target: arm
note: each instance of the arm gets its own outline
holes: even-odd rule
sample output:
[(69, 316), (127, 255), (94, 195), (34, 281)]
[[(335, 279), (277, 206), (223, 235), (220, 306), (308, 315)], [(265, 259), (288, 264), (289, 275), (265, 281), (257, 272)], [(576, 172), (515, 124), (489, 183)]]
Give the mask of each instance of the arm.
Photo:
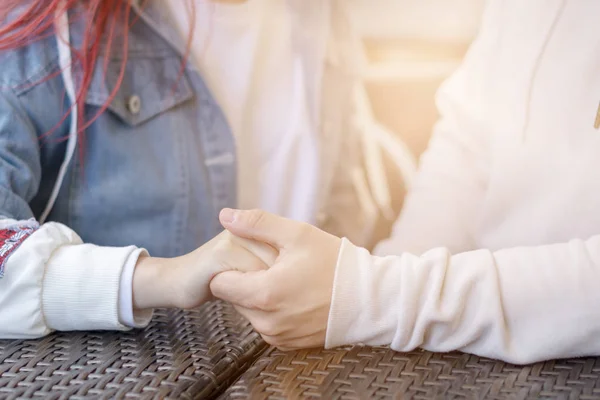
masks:
[(480, 250), (452, 255), (445, 247), (431, 250), (419, 256), (404, 252), (401, 256), (375, 257), (364, 249), (310, 226), (262, 212), (237, 211), (222, 212), (221, 221), (226, 228), (236, 235), (269, 243), (279, 250), (279, 256), (266, 272), (223, 272), (212, 280), (211, 289), (216, 296), (233, 302), (270, 344), (287, 349), (316, 347), (324, 344), (329, 348), (350, 344), (387, 345), (398, 351), (409, 351), (419, 347), (440, 352), (458, 350), (521, 364), (554, 358), (600, 355), (600, 291), (596, 288), (600, 278), (600, 235), (587, 239), (536, 247), (511, 248), (498, 251)]
[[(36, 230), (15, 249), (8, 254), (4, 270), (4, 275), (0, 282), (0, 338), (27, 338), (43, 336), (54, 330), (124, 330), (130, 328), (123, 324), (119, 314), (119, 291), (123, 267), (131, 256), (136, 260), (142, 250), (133, 247), (123, 248), (106, 248), (83, 243), (74, 232), (63, 225), (49, 222)], [(150, 314), (138, 314), (139, 325), (145, 325), (149, 320)], [(12, 226), (18, 229), (27, 224), (15, 220)], [(3, 220), (5, 224), (14, 221)]]
[[(481, 121), (494, 121), (493, 98), (489, 83), (494, 81), (494, 47), (500, 10), (488, 9), (484, 19), (482, 30), (461, 67), (441, 89), (438, 98), (442, 119), (436, 127), (429, 149), (423, 157), (421, 169), (392, 239), (380, 245), (376, 253), (400, 255), (383, 258), (375, 257), (345, 241), (338, 261), (328, 333), (328, 347), (345, 343), (391, 344), (394, 349), (404, 351), (420, 347), (435, 351), (459, 350), (518, 363), (524, 363), (552, 358), (600, 354), (600, 314), (596, 311), (600, 298), (595, 286), (600, 276), (600, 237), (547, 246), (507, 249), (495, 252), (485, 250), (469, 251), (477, 247), (474, 234), (488, 179), (489, 145)], [(490, 2), (491, 7), (501, 7), (500, 2)]]
[(431, 250), (419, 257), (406, 253), (401, 256), (375, 257), (345, 240), (339, 255), (326, 346), (331, 347), (349, 343), (389, 344), (397, 351), (407, 351), (420, 347), (433, 351), (459, 350), (520, 364), (549, 359), (600, 354), (600, 291), (596, 290), (600, 277), (600, 236), (594, 236), (586, 241), (580, 240), (547, 246), (507, 249), (495, 252), (481, 250), (453, 255), (446, 249)]
[[(1, 91), (0, 96), (0, 191), (0, 227), (2, 246), (1, 256), (3, 276), (0, 280), (0, 338), (24, 338), (42, 336), (54, 330), (103, 329), (127, 329), (119, 312), (120, 285), (124, 266), (129, 265), (131, 274), (143, 250), (134, 247), (124, 248), (107, 248), (84, 244), (75, 232), (61, 224), (51, 223), (39, 226), (33, 220), (33, 214), (28, 204), (37, 192), (42, 173), (40, 162), (39, 145), (35, 129), (22, 108), (17, 97), (7, 91)], [(150, 312), (137, 314), (140, 326), (149, 322)], [(128, 312), (133, 316), (131, 307)]]
[(484, 16), (481, 31), (459, 68), (440, 88), (436, 100), (440, 118), (434, 129), (428, 148), (422, 157), (417, 175), (406, 198), (402, 212), (394, 228), (391, 238), (379, 244), (375, 251), (378, 255), (398, 254), (402, 251), (410, 251), (416, 254), (438, 246), (446, 246), (454, 252), (470, 250), (476, 247), (473, 235), (478, 221), (475, 217), (481, 208), (487, 188), (489, 161), (489, 136), (483, 127), (482, 121), (493, 121), (495, 116), (488, 88), (493, 80), (494, 61), (493, 50), (498, 28), (497, 22), (499, 2), (492, 2)]
[(147, 325), (154, 307), (171, 307), (188, 308), (195, 307), (210, 299), (208, 287), (211, 278), (218, 272), (234, 265), (243, 265), (248, 268), (260, 269), (266, 266), (262, 260), (272, 257), (272, 249), (222, 234), (188, 255), (171, 259), (150, 258), (144, 250), (133, 246), (124, 248), (102, 247), (83, 243), (77, 234), (63, 224), (49, 223), (39, 226), (34, 220), (28, 204), (36, 194), (41, 177), (39, 146), (35, 130), (16, 97), (10, 93), (0, 91), (0, 217), (0, 327), (0, 338), (30, 338), (43, 336), (55, 330), (123, 330)]

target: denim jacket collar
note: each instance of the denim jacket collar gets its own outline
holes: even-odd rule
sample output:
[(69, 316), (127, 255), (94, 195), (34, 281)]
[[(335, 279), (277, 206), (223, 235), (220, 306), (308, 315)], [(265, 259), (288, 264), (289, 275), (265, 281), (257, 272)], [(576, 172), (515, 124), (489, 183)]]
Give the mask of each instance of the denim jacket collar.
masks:
[(158, 34), (184, 58), (186, 51), (184, 41), (182, 41), (180, 36), (173, 26), (164, 15), (164, 9), (162, 9), (161, 1), (147, 0), (142, 5), (140, 0), (131, 0), (132, 7), (142, 20)]

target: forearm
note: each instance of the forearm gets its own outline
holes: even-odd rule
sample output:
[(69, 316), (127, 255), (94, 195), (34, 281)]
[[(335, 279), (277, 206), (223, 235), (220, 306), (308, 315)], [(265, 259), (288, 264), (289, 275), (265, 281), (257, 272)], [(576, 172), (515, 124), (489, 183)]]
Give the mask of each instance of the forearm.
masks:
[(453, 256), (445, 249), (432, 250), (419, 257), (410, 254), (381, 258), (372, 256), (346, 242), (340, 255), (328, 330), (328, 346), (361, 342), (369, 344), (389, 344), (398, 351), (407, 351), (418, 347), (441, 352), (459, 350), (516, 363), (527, 363), (547, 359), (600, 354), (600, 292), (595, 288), (600, 278), (600, 237), (594, 237), (586, 242), (580, 241), (541, 247), (508, 249), (493, 253), (484, 249)]
[[(26, 237), (12, 236), (3, 243), (5, 247), (17, 237), (22, 237), (23, 241), (17, 246), (10, 247), (10, 251), (4, 253), (3, 263), (4, 275), (0, 280), (0, 338), (18, 338), (39, 337), (56, 330), (124, 330), (131, 327), (123, 324), (119, 309), (123, 268), (129, 258), (140, 252), (134, 247), (119, 248), (103, 247), (83, 243), (72, 230), (61, 224), (50, 223), (42, 226)], [(21, 235), (22, 229), (32, 223), (28, 221), (11, 221), (14, 231), (3, 230), (3, 237), (9, 235)], [(142, 325), (147, 323), (150, 317), (149, 312), (139, 321)]]

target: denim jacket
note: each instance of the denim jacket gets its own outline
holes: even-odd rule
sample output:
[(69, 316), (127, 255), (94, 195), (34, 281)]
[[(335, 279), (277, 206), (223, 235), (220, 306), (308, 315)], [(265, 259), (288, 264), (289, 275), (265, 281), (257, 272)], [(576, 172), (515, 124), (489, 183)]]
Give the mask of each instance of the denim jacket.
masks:
[[(128, 57), (120, 88), (105, 112), (101, 112), (118, 80), (122, 62), (120, 52), (112, 52), (110, 59), (99, 58), (85, 101), (85, 118), (91, 123), (79, 139), (79, 150), (70, 161), (47, 220), (41, 227), (34, 222), (44, 213), (58, 178), (60, 167), (66, 156), (73, 115), (62, 117), (72, 107), (60, 61), (59, 41), (52, 35), (17, 50), (0, 52), (0, 213), (5, 219), (0, 221), (0, 294), (0, 337), (36, 337), (56, 330), (125, 329), (119, 309), (120, 286), (126, 269), (145, 248), (154, 256), (173, 257), (192, 251), (221, 231), (217, 216), (220, 208), (235, 206), (236, 175), (235, 142), (227, 121), (199, 73), (189, 65), (181, 74), (183, 46), (175, 31), (161, 18), (160, 1), (151, 1), (142, 9), (134, 2), (137, 21), (128, 32)], [(352, 222), (361, 223), (360, 207), (348, 173), (359, 164), (358, 140), (350, 125), (352, 80), (356, 77), (344, 59), (352, 50), (351, 44), (328, 46), (325, 66), (320, 69), (314, 61), (314, 37), (301, 33), (294, 44), (307, 62), (307, 73), (322, 74), (321, 84), (307, 89), (315, 100), (311, 118), (321, 121), (322, 190), (319, 223), (334, 233), (350, 235)], [(343, 4), (336, 0), (320, 4), (320, 10), (294, 1), (297, 23), (306, 25), (306, 18), (325, 18), (332, 41), (349, 37), (345, 21), (339, 17)], [(74, 48), (80, 48), (83, 26), (76, 18), (69, 22), (69, 39)], [(76, 83), (79, 71), (75, 65), (72, 72)]]
[[(216, 216), (221, 208), (235, 205), (235, 146), (232, 134), (222, 112), (199, 74), (189, 68), (181, 75), (182, 56), (163, 36), (166, 25), (155, 27), (142, 21), (133, 25), (129, 33), (129, 52), (122, 84), (106, 112), (101, 113), (87, 129), (80, 143), (82, 153), (74, 157), (48, 220), (62, 223), (76, 231), (85, 242), (111, 246), (138, 245), (161, 257), (171, 257), (191, 251), (219, 232)], [(2, 90), (2, 132), (9, 132), (10, 147), (2, 146), (0, 150), (13, 160), (13, 168), (0, 168), (1, 214), (19, 220), (39, 217), (47, 203), (66, 149), (66, 141), (61, 139), (69, 136), (69, 117), (61, 122), (62, 115), (71, 105), (65, 94), (64, 78), (60, 73), (56, 38), (51, 36), (30, 46), (3, 56)], [(85, 117), (93, 118), (107, 101), (119, 77), (122, 58), (116, 50), (103, 70), (104, 59), (99, 59), (86, 99)], [(78, 49), (83, 27), (75, 18), (70, 30), (72, 44)], [(148, 22), (153, 22), (152, 7), (143, 11)]]

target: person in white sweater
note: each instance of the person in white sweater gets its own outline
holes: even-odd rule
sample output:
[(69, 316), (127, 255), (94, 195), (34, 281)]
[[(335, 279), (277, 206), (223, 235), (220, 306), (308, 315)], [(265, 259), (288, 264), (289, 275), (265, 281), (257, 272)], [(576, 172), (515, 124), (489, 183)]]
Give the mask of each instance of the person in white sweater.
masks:
[(437, 99), (441, 118), (421, 162), (420, 169), (392, 237), (379, 245), (373, 255), (349, 241), (264, 212), (224, 210), (220, 220), (231, 233), (269, 243), (280, 252), (270, 269), (253, 272), (224, 272), (213, 279), (210, 287), (216, 296), (233, 302), (268, 342), (285, 349), (324, 345), (328, 348), (349, 344), (388, 345), (399, 352), (420, 348), (440, 352), (457, 350), (520, 364), (555, 358), (600, 355), (600, 41), (600, 2), (584, 0), (489, 0), (479, 34), (459, 70), (441, 87)]

